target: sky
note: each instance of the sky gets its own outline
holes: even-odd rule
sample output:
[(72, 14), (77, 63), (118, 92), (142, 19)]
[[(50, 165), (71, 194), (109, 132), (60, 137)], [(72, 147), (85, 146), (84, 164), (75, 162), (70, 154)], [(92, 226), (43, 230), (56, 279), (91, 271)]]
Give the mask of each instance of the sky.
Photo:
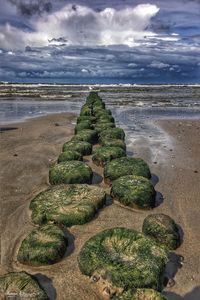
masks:
[(200, 83), (200, 0), (148, 0), (144, 1), (130, 0), (79, 0), (75, 1), (59, 0), (0, 0), (0, 81), (19, 82), (58, 83), (89, 83), (132, 83), (148, 84), (165, 83)]

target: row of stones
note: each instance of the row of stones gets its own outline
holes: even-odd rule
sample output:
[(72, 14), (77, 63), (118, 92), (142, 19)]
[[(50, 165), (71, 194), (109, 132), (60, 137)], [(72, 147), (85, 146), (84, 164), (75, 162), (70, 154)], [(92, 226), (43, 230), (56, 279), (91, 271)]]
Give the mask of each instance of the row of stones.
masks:
[[(104, 166), (104, 181), (112, 185), (111, 196), (125, 205), (143, 207), (153, 207), (155, 202), (155, 191), (148, 179), (152, 176), (146, 163), (140, 159), (126, 157), (126, 146), (124, 142), (125, 134), (121, 128), (116, 128), (114, 120), (110, 111), (105, 109), (105, 105), (96, 93), (91, 93), (82, 108), (75, 129), (75, 134), (71, 141), (63, 144), (63, 151), (60, 155), (56, 164), (50, 168), (49, 181), (53, 186), (46, 191), (39, 194), (31, 203), (32, 219), (35, 224), (47, 224), (35, 230), (23, 241), (18, 254), (18, 260), (23, 263), (29, 263), (37, 265), (54, 263), (64, 255), (67, 245), (67, 240), (62, 230), (54, 225), (48, 225), (53, 222), (60, 225), (71, 226), (77, 224), (82, 224), (92, 219), (98, 209), (105, 204), (105, 193), (101, 188), (85, 184), (92, 182), (92, 171), (90, 167), (81, 161), (84, 155), (90, 155), (92, 151), (92, 144), (99, 143), (100, 145), (93, 153), (92, 159), (95, 164)], [(171, 218), (164, 215), (151, 215), (145, 219), (143, 226), (144, 233), (158, 239), (156, 242), (137, 232), (123, 228), (114, 228), (98, 234), (87, 242), (82, 249), (78, 260), (80, 268), (83, 273), (92, 277), (97, 281), (106, 280), (110, 298), (119, 299), (150, 299), (150, 295), (156, 299), (163, 299), (161, 295), (155, 291), (147, 288), (160, 289), (160, 278), (167, 260), (168, 247), (172, 249), (176, 248), (179, 240), (177, 227)], [(141, 278), (141, 271), (145, 275)], [(164, 248), (159, 245), (165, 244)]]

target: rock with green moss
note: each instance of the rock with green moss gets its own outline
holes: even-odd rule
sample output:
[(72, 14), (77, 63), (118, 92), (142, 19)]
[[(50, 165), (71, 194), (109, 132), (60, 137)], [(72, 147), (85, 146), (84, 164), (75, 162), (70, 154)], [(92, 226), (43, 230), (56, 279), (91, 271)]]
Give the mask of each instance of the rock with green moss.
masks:
[(120, 295), (112, 297), (111, 299), (114, 300), (167, 300), (166, 298), (157, 291), (152, 289), (144, 288), (139, 289), (129, 290), (124, 292)]
[(3, 299), (22, 299), (41, 300), (45, 300), (49, 299), (46, 294), (45, 292), (40, 286), (36, 279), (32, 276), (25, 272), (13, 272), (0, 276), (0, 298)]
[(86, 130), (82, 130), (75, 135), (74, 136), (72, 139), (74, 141), (85, 141), (91, 144), (93, 144), (97, 143), (98, 139), (98, 134), (97, 130), (85, 129)]
[(83, 160), (82, 156), (79, 152), (71, 150), (67, 150), (69, 151), (62, 152), (59, 156), (58, 159), (58, 163), (66, 161), (70, 161), (75, 160), (81, 161)]
[(124, 141), (120, 139), (114, 139), (102, 138), (101, 141), (101, 145), (104, 146), (119, 147), (123, 149), (125, 152), (126, 150), (126, 145)]
[(106, 122), (100, 123), (98, 122), (95, 126), (95, 130), (99, 133), (103, 131), (104, 130), (111, 128), (114, 128), (115, 126), (115, 124), (111, 122)]
[(180, 245), (180, 235), (178, 226), (174, 221), (172, 218), (167, 215), (163, 214), (151, 214), (144, 219), (142, 231), (143, 231), (143, 233), (153, 238), (159, 243), (164, 245), (173, 250), (179, 247)]
[(60, 260), (63, 256), (66, 251), (67, 245), (67, 239), (63, 231), (54, 225), (45, 225), (36, 229), (35, 229), (23, 240), (18, 253), (17, 258), (21, 263), (35, 265), (45, 265), (52, 264)]
[(118, 147), (100, 146), (102, 147), (98, 147), (94, 152), (94, 153), (92, 157), (93, 162), (98, 166), (104, 166), (105, 164), (113, 159), (126, 156), (126, 153), (122, 148)]
[(162, 277), (166, 264), (168, 261), (168, 252), (165, 248), (161, 247), (152, 239), (147, 237), (141, 233), (138, 233), (137, 231), (125, 228), (111, 228), (98, 233), (87, 241), (82, 248), (78, 257), (79, 266), (82, 273), (93, 278), (95, 282), (101, 280), (101, 279), (114, 289), (118, 289), (121, 288), (126, 290), (130, 289), (132, 290), (136, 288), (146, 288), (159, 289), (162, 284)]
[(83, 121), (79, 123), (76, 125), (74, 130), (75, 134), (85, 129), (92, 129), (92, 125), (90, 121), (85, 121), (87, 120)]
[(117, 128), (113, 128), (107, 129), (101, 132), (99, 136), (100, 142), (103, 139), (120, 139), (124, 141), (125, 137), (125, 134), (123, 129), (119, 128), (115, 127)]
[(148, 178), (148, 180), (151, 176), (150, 170), (147, 164), (143, 159), (139, 158), (127, 157), (123, 157), (125, 158), (121, 158), (113, 160), (107, 164), (106, 165), (104, 169), (104, 178), (105, 182), (109, 183), (114, 180), (115, 180), (120, 177), (128, 175), (142, 176)]
[(85, 104), (84, 104), (81, 109), (80, 114), (80, 116), (92, 116), (92, 109), (89, 105)]
[(97, 92), (95, 91), (91, 91), (87, 97), (86, 100), (86, 104), (88, 105), (92, 105), (96, 102), (94, 101), (102, 101)]
[(135, 208), (136, 207), (149, 209), (155, 207), (155, 202), (156, 194), (155, 190), (153, 186), (148, 179), (144, 178), (145, 177), (131, 175), (127, 175), (119, 178), (112, 182), (111, 195), (112, 196), (114, 200), (118, 201), (124, 205), (127, 206)]
[(88, 183), (91, 184), (92, 182), (93, 173), (91, 168), (88, 165), (81, 161), (65, 161), (67, 162), (62, 162), (58, 164), (56, 164), (50, 167), (49, 174), (49, 181), (52, 185), (65, 183), (66, 184), (84, 183)]
[(93, 113), (97, 119), (98, 118), (99, 118), (103, 115), (108, 115), (112, 116), (112, 112), (109, 110), (101, 107), (95, 106), (97, 107), (93, 107)]
[(80, 153), (80, 154), (84, 156), (85, 155), (90, 155), (92, 152), (92, 144), (89, 143), (85, 141), (74, 140), (70, 140), (72, 141), (66, 142), (63, 146), (63, 152), (71, 150), (69, 151), (76, 151)]
[(114, 117), (110, 115), (106, 114), (102, 114), (102, 115), (98, 117), (97, 122), (100, 123), (109, 123), (107, 122), (111, 123), (115, 123)]
[(82, 184), (78, 185), (65, 185), (55, 186), (43, 192), (42, 192), (33, 199), (30, 205), (30, 209), (32, 210), (32, 221), (37, 224), (42, 224), (46, 223), (53, 222), (57, 224), (62, 224), (69, 227), (70, 226), (79, 224), (83, 224), (91, 220), (95, 215), (98, 210), (104, 205), (106, 196), (104, 190), (99, 187), (95, 186), (91, 186), (86, 184)]
[(82, 123), (80, 122), (87, 121), (91, 123), (89, 124), (94, 124), (96, 120), (97, 119), (93, 116), (79, 116), (77, 119), (77, 124)]

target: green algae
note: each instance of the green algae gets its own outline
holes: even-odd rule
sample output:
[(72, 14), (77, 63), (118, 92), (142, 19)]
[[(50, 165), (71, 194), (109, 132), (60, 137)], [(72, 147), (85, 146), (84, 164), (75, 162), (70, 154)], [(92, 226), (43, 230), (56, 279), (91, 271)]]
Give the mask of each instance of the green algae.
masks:
[(66, 142), (63, 146), (63, 152), (71, 150), (72, 151), (76, 151), (80, 153), (80, 154), (84, 156), (85, 155), (90, 155), (92, 152), (92, 144), (89, 143), (85, 141), (73, 140)]
[(121, 148), (120, 147), (116, 147), (102, 146), (103, 147), (98, 147), (94, 152), (93, 157), (92, 155), (92, 160), (96, 165), (100, 166), (104, 166), (105, 164), (113, 159), (121, 157), (126, 156), (126, 152)]
[(58, 163), (62, 162), (67, 161), (77, 160), (82, 161), (82, 159), (83, 159), (81, 154), (79, 152), (71, 150), (67, 150), (69, 151), (62, 152), (59, 156), (58, 159)]

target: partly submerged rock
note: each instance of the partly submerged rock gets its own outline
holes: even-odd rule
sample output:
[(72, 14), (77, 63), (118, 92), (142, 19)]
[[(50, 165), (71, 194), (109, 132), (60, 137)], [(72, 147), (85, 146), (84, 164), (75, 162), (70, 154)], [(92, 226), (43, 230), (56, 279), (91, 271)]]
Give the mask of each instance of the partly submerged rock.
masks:
[(62, 152), (59, 156), (58, 159), (58, 163), (62, 162), (67, 161), (77, 160), (82, 161), (82, 159), (83, 159), (81, 154), (79, 152), (71, 150), (67, 150), (69, 151)]
[(152, 177), (151, 176), (150, 170), (147, 164), (144, 160), (140, 158), (126, 157), (121, 157), (123, 158), (118, 158), (106, 164), (105, 168), (104, 169), (104, 176), (105, 182), (109, 183), (114, 180), (120, 177), (128, 175), (142, 176), (148, 178)]
[(104, 282), (107, 281), (108, 285), (112, 284), (113, 288), (131, 289), (140, 288), (146, 288), (159, 289), (162, 284), (162, 275), (168, 260), (168, 252), (165, 248), (161, 247), (152, 239), (134, 230), (123, 228), (111, 228), (98, 233), (87, 241), (82, 248), (78, 257), (79, 265), (81, 272), (90, 277), (95, 276), (96, 279), (103, 278)]
[(148, 179), (144, 178), (145, 177), (131, 175), (127, 175), (119, 178), (112, 182), (111, 195), (113, 198), (121, 203), (126, 206), (144, 208), (151, 208), (155, 206), (155, 201), (156, 193), (153, 186)]
[(166, 246), (170, 249), (175, 249), (180, 246), (180, 235), (178, 226), (174, 221), (172, 218), (167, 215), (163, 214), (151, 214), (144, 219), (142, 231), (143, 231), (143, 233), (155, 239), (157, 242)]
[(54, 225), (45, 225), (33, 230), (22, 242), (18, 253), (17, 258), (21, 263), (36, 265), (46, 265), (51, 264), (56, 262), (62, 258), (66, 250), (67, 246), (67, 239), (65, 236), (63, 231)]
[(38, 224), (42, 224), (50, 222), (53, 222), (57, 224), (62, 224), (68, 226), (83, 224), (91, 220), (99, 209), (104, 205), (105, 201), (106, 194), (100, 187), (87, 185), (85, 184), (81, 184), (79, 185), (62, 185), (53, 187), (43, 192), (42, 192), (33, 199), (30, 205), (30, 209), (32, 210), (32, 219), (34, 223)]
[(66, 142), (63, 146), (63, 152), (70, 150), (76, 151), (80, 153), (82, 155), (90, 155), (92, 152), (92, 144), (89, 143), (85, 141), (73, 140)]
[(66, 184), (85, 183), (89, 183), (89, 185), (92, 181), (93, 174), (92, 170), (88, 165), (81, 161), (66, 161), (58, 164), (56, 164), (50, 167), (49, 174), (49, 182), (52, 184), (60, 184), (64, 183)]
[(44, 291), (40, 286), (36, 279), (35, 280), (32, 276), (25, 272), (12, 272), (5, 275), (1, 276), (0, 277), (0, 299), (22, 299), (41, 300), (45, 300), (49, 299)]
[(116, 147), (102, 146), (103, 147), (98, 147), (94, 152), (92, 159), (95, 164), (99, 166), (104, 166), (105, 164), (113, 159), (121, 157), (126, 156), (126, 152), (121, 148), (120, 147)]

